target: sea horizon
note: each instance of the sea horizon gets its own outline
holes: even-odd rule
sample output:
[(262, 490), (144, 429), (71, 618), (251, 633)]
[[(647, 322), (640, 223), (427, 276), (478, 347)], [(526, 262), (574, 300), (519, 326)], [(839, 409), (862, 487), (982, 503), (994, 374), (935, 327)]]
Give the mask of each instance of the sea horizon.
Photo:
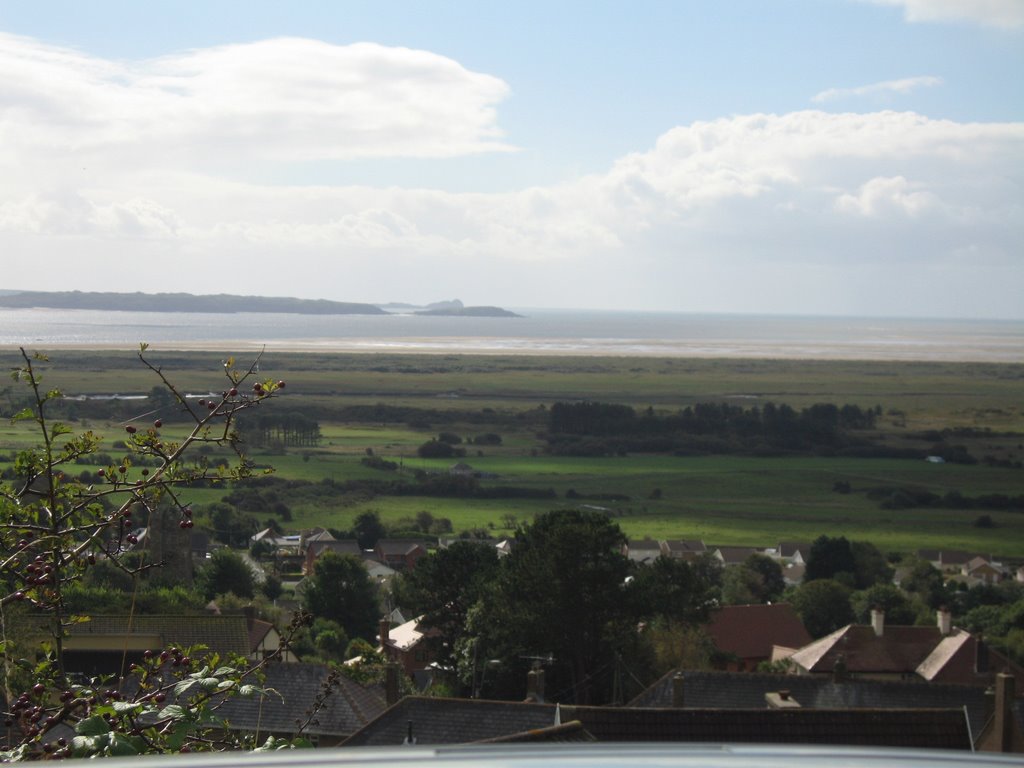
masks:
[(543, 355), (729, 358), (840, 359), (1016, 363), (1024, 362), (1024, 320), (743, 314), (685, 312), (511, 308), (523, 317), (424, 316), (398, 312), (381, 315), (313, 315), (282, 313), (178, 313), (93, 310), (0, 309), (0, 348), (25, 347), (40, 351), (63, 349), (137, 349), (140, 342), (166, 350), (249, 351), (262, 348), (278, 351), (360, 353)]

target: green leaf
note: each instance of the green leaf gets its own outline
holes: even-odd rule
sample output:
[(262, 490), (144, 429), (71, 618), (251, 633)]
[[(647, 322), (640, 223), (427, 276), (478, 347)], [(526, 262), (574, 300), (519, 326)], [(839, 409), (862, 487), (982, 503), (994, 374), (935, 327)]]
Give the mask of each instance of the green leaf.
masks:
[(110, 736), (109, 754), (116, 756), (138, 755), (140, 751), (140, 743), (136, 740), (129, 737), (123, 734), (114, 732)]
[(235, 668), (226, 666), (222, 666), (212, 673), (214, 676), (221, 677), (237, 674), (238, 670)]
[(113, 704), (114, 713), (121, 715), (130, 714), (136, 714), (142, 711), (143, 707), (143, 703), (131, 702), (115, 701)]
[(35, 414), (32, 408), (26, 408), (14, 414), (11, 418), (13, 420), (23, 420), (29, 418), (33, 418)]
[(184, 679), (175, 684), (174, 689), (174, 693), (176, 697), (181, 696), (197, 684), (197, 679)]
[(168, 705), (159, 711), (158, 716), (161, 719), (167, 719), (178, 720), (186, 718), (186, 711), (182, 706), (175, 704)]
[(108, 733), (110, 732), (110, 726), (102, 716), (95, 715), (78, 722), (75, 727), (75, 732), (82, 736), (96, 736)]

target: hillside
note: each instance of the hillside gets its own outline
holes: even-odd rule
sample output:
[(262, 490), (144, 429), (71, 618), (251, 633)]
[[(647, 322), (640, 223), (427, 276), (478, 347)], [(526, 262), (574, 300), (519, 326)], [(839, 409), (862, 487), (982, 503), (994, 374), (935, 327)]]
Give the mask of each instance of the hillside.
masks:
[(319, 315), (353, 314), (368, 315), (389, 314), (375, 305), (369, 304), (277, 297), (243, 296), (225, 294), (209, 295), (196, 295), (185, 293), (164, 293), (66, 292), (23, 291), (0, 296), (0, 307), (16, 308), (86, 309), (91, 310), (208, 313), (289, 313)]

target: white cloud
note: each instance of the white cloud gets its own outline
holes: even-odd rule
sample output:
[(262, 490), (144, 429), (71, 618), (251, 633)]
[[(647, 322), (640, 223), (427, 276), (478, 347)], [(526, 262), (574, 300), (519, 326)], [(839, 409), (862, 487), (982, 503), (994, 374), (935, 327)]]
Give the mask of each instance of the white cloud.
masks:
[(943, 84), (942, 78), (931, 76), (920, 76), (886, 81), (850, 88), (831, 88), (820, 92), (811, 98), (814, 103), (821, 103), (849, 97), (868, 97), (875, 96), (906, 95), (919, 88), (939, 86)]
[(866, 0), (875, 4), (902, 7), (907, 22), (955, 22), (964, 21), (978, 23), (983, 25), (1007, 28), (1016, 28), (1024, 26), (1024, 4), (1019, 0)]
[(0, 161), (14, 162), (27, 153), (65, 170), (70, 161), (88, 168), (99, 163), (104, 171), (118, 167), (115, 162), (199, 169), (259, 162), (376, 157), (444, 157), (510, 149), (498, 129), (495, 106), (509, 94), (506, 84), (492, 76), (471, 72), (452, 60), (429, 52), (362, 43), (341, 47), (309, 39), (283, 38), (193, 51), (143, 62), (112, 62), (0, 32)]

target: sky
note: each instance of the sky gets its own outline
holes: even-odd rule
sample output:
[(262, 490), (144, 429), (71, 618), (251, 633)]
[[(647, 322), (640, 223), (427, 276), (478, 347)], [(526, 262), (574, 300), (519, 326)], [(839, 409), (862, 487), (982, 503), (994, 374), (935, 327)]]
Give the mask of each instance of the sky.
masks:
[(1024, 0), (543, 0), (371, 0), (201, 0), (0, 0), (0, 289), (220, 293), (420, 304), (457, 297), (469, 305), (698, 312), (1024, 319)]

